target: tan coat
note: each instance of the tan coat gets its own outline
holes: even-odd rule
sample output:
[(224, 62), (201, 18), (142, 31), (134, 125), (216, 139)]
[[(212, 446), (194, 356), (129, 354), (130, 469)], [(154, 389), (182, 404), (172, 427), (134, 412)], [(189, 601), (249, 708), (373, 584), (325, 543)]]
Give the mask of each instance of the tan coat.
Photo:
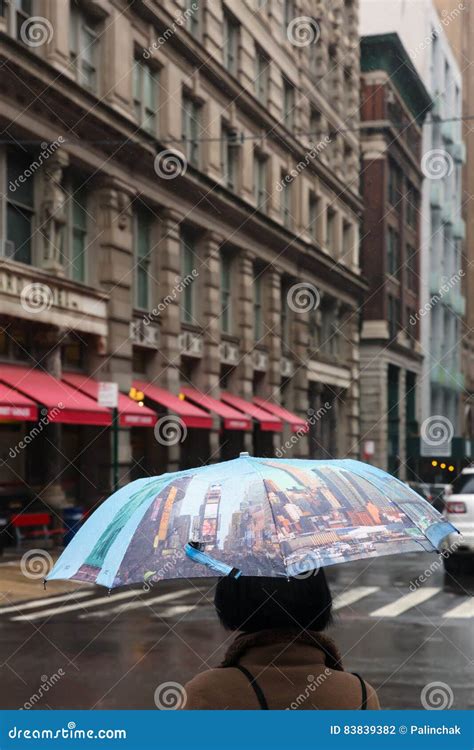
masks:
[[(260, 709), (259, 702), (247, 677), (234, 667), (238, 663), (249, 670), (262, 689), (270, 709), (357, 709), (361, 707), (362, 693), (360, 682), (354, 675), (343, 671), (339, 655), (332, 641), (318, 633), (311, 632), (300, 634), (294, 632), (270, 630), (248, 635), (239, 635), (231, 646), (221, 667), (198, 674), (185, 687), (187, 698), (185, 709)], [(367, 709), (380, 709), (376, 691), (366, 682), (368, 696)]]

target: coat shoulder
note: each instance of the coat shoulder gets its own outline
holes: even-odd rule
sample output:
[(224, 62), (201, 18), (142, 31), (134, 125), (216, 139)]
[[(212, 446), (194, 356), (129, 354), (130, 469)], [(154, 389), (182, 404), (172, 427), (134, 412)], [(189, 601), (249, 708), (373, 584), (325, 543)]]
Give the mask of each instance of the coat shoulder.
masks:
[(198, 674), (192, 680), (185, 684), (184, 688), (186, 693), (186, 702), (183, 708), (190, 710), (196, 709), (209, 710), (230, 707), (225, 704), (225, 694), (226, 676), (223, 669), (215, 668)]

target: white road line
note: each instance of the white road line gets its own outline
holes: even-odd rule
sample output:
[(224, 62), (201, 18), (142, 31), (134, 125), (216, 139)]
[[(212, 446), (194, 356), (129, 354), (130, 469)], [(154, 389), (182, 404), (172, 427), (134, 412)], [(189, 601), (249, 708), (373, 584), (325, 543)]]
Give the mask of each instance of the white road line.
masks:
[(467, 601), (463, 601), (463, 602), (452, 609), (444, 613), (443, 617), (448, 618), (459, 618), (468, 619), (474, 617), (474, 598), (470, 597)]
[[(80, 609), (84, 609), (85, 607), (83, 603), (76, 603), (78, 604), (73, 604), (44, 610), (38, 613), (34, 613), (11, 618), (12, 621), (32, 621), (49, 617), (56, 614), (60, 614)], [(118, 600), (135, 597), (140, 593), (136, 590), (129, 590), (115, 594), (116, 595), (105, 596), (94, 599), (85, 603), (89, 607), (94, 607), (108, 602), (112, 603)]]
[(26, 602), (19, 601), (14, 605), (4, 607), (0, 607), (0, 615), (15, 611), (15, 612), (22, 611), (60, 602), (63, 601), (69, 601), (90, 596), (94, 594), (94, 589), (92, 589), (85, 591), (78, 590), (61, 596), (42, 598), (44, 599), (37, 599), (33, 601), (24, 601)]
[(173, 592), (150, 598), (143, 599), (139, 601), (126, 603), (112, 608), (106, 608), (106, 609), (91, 613), (86, 613), (79, 615), (79, 619), (98, 618), (102, 618), (106, 616), (112, 615), (144, 607), (148, 607), (154, 604), (163, 603), (180, 597), (189, 595), (191, 593), (196, 593), (196, 588), (187, 588), (189, 589), (180, 590)]
[(350, 605), (367, 596), (378, 591), (380, 587), (360, 586), (350, 590), (345, 591), (335, 597), (333, 604), (333, 610), (337, 610)]
[(378, 609), (370, 613), (370, 617), (395, 617), (431, 598), (441, 591), (441, 588), (431, 587), (424, 587), (402, 596), (393, 602)]

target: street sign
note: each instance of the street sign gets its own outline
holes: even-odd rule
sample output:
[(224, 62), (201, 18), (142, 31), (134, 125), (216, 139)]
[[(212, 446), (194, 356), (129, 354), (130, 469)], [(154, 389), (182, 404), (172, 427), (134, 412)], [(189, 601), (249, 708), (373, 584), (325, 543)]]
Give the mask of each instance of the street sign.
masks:
[(375, 453), (375, 442), (372, 440), (368, 440), (364, 442), (364, 456), (367, 458), (373, 457)]
[(439, 443), (424, 439), (422, 435), (420, 438), (420, 453), (421, 457), (443, 457), (450, 458), (452, 454), (452, 439), (447, 439), (440, 443)]
[(118, 397), (119, 393), (118, 388), (118, 383), (114, 382), (100, 381), (98, 384), (98, 403), (102, 406), (109, 408), (118, 408)]

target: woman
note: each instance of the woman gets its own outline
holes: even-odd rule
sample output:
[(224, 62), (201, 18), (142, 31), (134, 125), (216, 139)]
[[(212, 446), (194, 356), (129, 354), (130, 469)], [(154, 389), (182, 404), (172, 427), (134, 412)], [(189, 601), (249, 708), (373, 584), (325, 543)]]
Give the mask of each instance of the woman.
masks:
[(374, 689), (359, 676), (343, 671), (340, 654), (333, 642), (321, 633), (331, 622), (332, 600), (323, 569), (314, 574), (301, 578), (227, 577), (219, 580), (215, 595), (215, 605), (220, 621), (226, 629), (240, 632), (231, 644), (220, 667), (198, 674), (185, 687), (187, 698), (185, 709), (380, 709), (379, 702)]

